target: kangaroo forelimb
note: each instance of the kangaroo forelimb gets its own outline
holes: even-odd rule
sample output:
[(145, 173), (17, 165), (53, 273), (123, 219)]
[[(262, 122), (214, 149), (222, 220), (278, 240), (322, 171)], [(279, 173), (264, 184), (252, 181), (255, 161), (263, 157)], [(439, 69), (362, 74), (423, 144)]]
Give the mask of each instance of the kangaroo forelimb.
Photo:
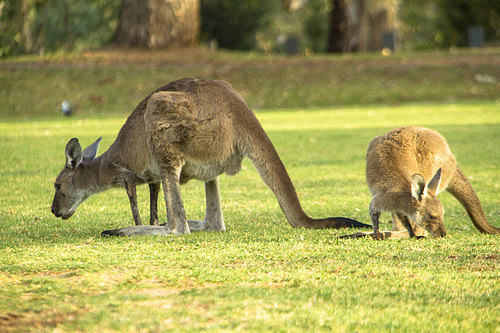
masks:
[(151, 183), (149, 184), (150, 194), (150, 225), (157, 225), (159, 224), (158, 219), (158, 213), (157, 204), (160, 186), (160, 183)]

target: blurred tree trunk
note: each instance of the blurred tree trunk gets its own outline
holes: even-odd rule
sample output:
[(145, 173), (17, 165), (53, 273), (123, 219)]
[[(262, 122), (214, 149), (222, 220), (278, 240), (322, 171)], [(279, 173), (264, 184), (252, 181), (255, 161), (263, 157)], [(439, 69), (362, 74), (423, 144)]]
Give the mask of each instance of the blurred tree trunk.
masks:
[(199, 30), (200, 23), (199, 10), (199, 0), (124, 0), (120, 10), (118, 27), (114, 39), (116, 44), (124, 46), (154, 49), (187, 46), (193, 45), (196, 41)]
[(327, 52), (352, 52), (359, 51), (363, 52), (380, 50), (384, 47), (383, 36), (389, 34), (394, 34), (396, 17), (396, 10), (399, 0), (331, 0), (332, 8), (330, 15), (330, 24), (327, 45)]
[(327, 52), (348, 52), (348, 28), (347, 11), (346, 0), (331, 0), (332, 8), (330, 14), (330, 24), (328, 36), (327, 47)]
[(394, 32), (395, 18), (395, 13), (397, 1), (391, 0), (380, 0), (376, 1), (362, 0), (361, 15), (359, 19), (359, 51), (376, 51), (380, 50), (384, 47), (383, 42), (383, 36), (385, 33)]
[(69, 50), (73, 48), (74, 43), (74, 39), (72, 31), (70, 22), (71, 18), (69, 4), (64, 0), (62, 1), (63, 11), (63, 21), (66, 43), (65, 48)]

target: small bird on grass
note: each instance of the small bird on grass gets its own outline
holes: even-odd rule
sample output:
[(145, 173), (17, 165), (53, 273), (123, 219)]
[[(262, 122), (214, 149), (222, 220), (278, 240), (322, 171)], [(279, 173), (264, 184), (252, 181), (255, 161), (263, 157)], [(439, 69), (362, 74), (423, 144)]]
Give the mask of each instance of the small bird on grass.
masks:
[(62, 103), (61, 107), (61, 111), (64, 116), (70, 116), (72, 113), (72, 109), (70, 104), (69, 101), (65, 100)]

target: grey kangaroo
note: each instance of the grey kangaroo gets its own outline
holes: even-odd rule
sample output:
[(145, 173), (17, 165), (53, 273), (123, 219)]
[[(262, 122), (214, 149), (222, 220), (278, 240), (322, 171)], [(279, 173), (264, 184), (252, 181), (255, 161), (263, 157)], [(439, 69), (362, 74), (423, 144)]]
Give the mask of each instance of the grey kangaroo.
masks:
[[(435, 131), (420, 127), (401, 127), (373, 139), (369, 144), (366, 159), (366, 177), (368, 186), (373, 196), (369, 209), (373, 227), (373, 234), (359, 233), (343, 236), (343, 238), (355, 238), (369, 235), (377, 239), (393, 238), (426, 237), (430, 234), (434, 237), (445, 236), (444, 217), (444, 211), (443, 206), (437, 196), (441, 191), (446, 190), (450, 193), (463, 205), (476, 228), (483, 233), (496, 234), (500, 232), (500, 228), (496, 228), (488, 223), (478, 197), (466, 177), (459, 168), (453, 155), (444, 137)], [(394, 231), (379, 232), (379, 216), (382, 211), (392, 212)]]
[[(103, 231), (102, 235), (117, 235), (121, 236), (183, 234), (198, 230), (224, 231), (225, 227), (220, 201), (218, 176), (223, 173), (233, 175), (239, 171), (244, 157), (250, 158), (264, 182), (273, 191), (286, 218), (292, 227), (314, 228), (371, 227), (349, 218), (340, 217), (313, 219), (304, 213), (290, 178), (274, 147), (258, 121), (239, 93), (228, 82), (197, 79), (182, 79), (170, 83), (158, 89), (144, 99), (131, 114), (121, 129), (115, 141), (106, 152), (95, 158), (100, 138), (82, 152), (78, 139), (72, 138), (65, 147), (66, 165), (55, 181), (55, 194), (51, 210), (56, 217), (69, 218), (83, 201), (91, 195), (113, 187), (124, 187), (129, 199), (135, 226)], [(206, 194), (206, 213), (203, 221), (187, 221), (180, 193), (180, 185), (192, 179), (204, 181)], [(136, 185), (149, 183), (150, 193), (150, 225), (141, 226), (141, 219), (137, 206)], [(167, 222), (165, 226), (158, 226), (157, 202), (161, 182), (163, 188), (167, 212)]]

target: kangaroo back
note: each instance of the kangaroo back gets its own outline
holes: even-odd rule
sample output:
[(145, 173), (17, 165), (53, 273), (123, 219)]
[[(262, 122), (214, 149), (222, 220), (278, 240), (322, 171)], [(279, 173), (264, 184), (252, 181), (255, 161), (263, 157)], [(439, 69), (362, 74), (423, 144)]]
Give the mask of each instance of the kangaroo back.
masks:
[(433, 177), (438, 169), (442, 169), (440, 189), (445, 189), (455, 172), (456, 166), (455, 158), (450, 150), (445, 139), (438, 133), (430, 129), (419, 127), (401, 127), (381, 136), (374, 138), (369, 145), (366, 157), (366, 177), (369, 188), (373, 192), (395, 190), (410, 190), (413, 175), (420, 174), (427, 182)]

